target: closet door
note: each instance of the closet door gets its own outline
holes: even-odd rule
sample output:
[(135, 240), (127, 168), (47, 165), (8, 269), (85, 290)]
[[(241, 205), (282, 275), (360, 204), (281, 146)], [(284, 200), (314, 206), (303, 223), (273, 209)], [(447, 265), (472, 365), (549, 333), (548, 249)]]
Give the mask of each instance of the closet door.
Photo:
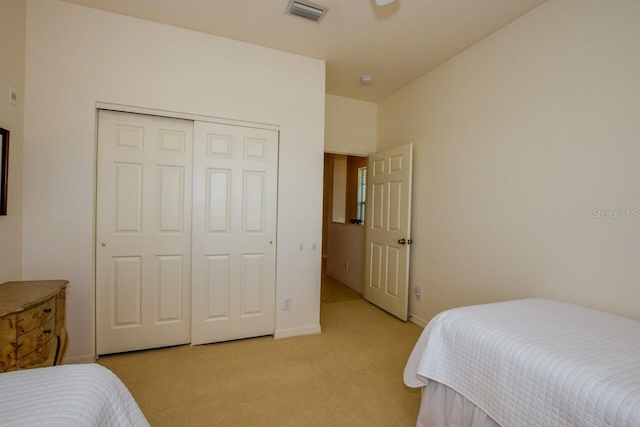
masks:
[(182, 120), (108, 111), (99, 111), (98, 137), (96, 253), (96, 310), (97, 354), (104, 354), (189, 343), (191, 330), (191, 234), (193, 122)]
[(196, 122), (194, 130), (194, 175), (192, 291), (192, 345), (273, 334), (275, 330), (275, 282), (278, 131), (200, 122)]

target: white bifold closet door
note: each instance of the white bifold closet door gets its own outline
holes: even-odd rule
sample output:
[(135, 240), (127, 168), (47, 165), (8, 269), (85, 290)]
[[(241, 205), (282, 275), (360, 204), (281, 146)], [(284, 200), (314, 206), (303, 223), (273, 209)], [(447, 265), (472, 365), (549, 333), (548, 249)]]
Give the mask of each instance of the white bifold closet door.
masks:
[(96, 250), (96, 333), (97, 355), (190, 343), (199, 344), (273, 334), (275, 330), (275, 292), (278, 131), (109, 111), (100, 111), (98, 131)]
[(182, 120), (100, 110), (98, 132), (97, 213), (96, 236), (96, 310), (97, 354), (104, 354), (189, 343), (191, 331), (191, 218), (193, 121)]
[(273, 334), (275, 330), (275, 291), (278, 136), (277, 131), (201, 122), (195, 122), (194, 172), (192, 290), (192, 345)]

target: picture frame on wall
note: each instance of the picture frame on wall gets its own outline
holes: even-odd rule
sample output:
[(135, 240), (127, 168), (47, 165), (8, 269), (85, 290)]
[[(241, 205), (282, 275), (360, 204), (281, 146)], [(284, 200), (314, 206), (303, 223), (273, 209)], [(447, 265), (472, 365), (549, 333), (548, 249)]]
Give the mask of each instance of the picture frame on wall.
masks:
[(10, 131), (2, 128), (0, 128), (0, 215), (7, 215), (8, 187), (8, 173), (9, 153)]

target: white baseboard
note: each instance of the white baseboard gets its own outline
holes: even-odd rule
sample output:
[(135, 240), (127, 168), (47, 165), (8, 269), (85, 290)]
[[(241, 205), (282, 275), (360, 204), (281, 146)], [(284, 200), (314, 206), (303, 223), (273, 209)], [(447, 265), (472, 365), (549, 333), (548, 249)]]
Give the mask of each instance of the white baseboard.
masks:
[(86, 355), (84, 356), (65, 357), (63, 360), (63, 364), (82, 364), (93, 363), (97, 360), (95, 355)]
[(318, 325), (314, 325), (298, 327), (280, 329), (275, 331), (274, 338), (277, 339), (290, 337), (297, 336), (308, 335), (321, 333), (321, 327), (318, 323)]
[(427, 326), (428, 322), (418, 317), (413, 315), (414, 314), (409, 313), (409, 319), (408, 319), (410, 322), (415, 324), (423, 328), (424, 328)]

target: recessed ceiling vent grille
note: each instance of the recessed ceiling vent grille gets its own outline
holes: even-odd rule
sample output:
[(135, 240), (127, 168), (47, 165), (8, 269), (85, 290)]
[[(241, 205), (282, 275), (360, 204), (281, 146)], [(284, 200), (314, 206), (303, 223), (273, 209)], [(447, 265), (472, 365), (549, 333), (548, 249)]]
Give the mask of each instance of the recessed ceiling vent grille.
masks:
[(314, 21), (315, 22), (320, 22), (328, 10), (326, 7), (307, 1), (290, 0), (289, 4), (287, 8), (286, 13), (297, 16)]

